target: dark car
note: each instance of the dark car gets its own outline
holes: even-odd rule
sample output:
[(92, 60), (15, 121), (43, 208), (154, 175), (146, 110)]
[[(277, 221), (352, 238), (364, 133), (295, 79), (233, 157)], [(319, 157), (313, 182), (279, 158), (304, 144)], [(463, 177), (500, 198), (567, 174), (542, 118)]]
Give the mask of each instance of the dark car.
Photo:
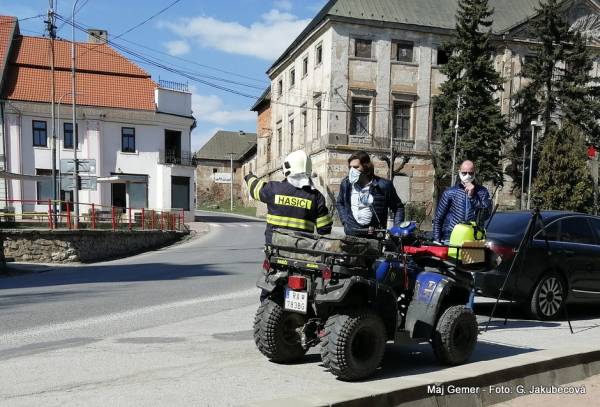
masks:
[[(539, 227), (536, 227), (532, 247), (528, 250), (522, 267), (515, 267), (507, 282), (501, 298), (507, 300), (514, 300), (525, 305), (532, 317), (544, 320), (554, 319), (561, 316), (565, 301), (571, 303), (600, 302), (600, 217), (571, 212), (545, 211), (542, 215), (552, 256), (548, 254), (546, 243)], [(501, 288), (531, 216), (530, 211), (497, 212), (487, 228), (486, 244), (489, 249), (487, 259), (487, 271), (475, 273), (475, 285), (478, 294), (489, 297), (498, 297)]]

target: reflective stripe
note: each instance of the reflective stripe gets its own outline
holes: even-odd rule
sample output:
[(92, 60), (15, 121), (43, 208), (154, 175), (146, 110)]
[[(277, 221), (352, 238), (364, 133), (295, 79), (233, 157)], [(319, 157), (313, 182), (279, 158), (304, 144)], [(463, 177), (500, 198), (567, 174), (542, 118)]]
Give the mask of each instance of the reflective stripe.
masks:
[(331, 216), (327, 215), (317, 218), (316, 223), (316, 227), (319, 228), (326, 226), (333, 223)]
[(255, 187), (252, 195), (255, 200), (260, 200), (260, 191), (262, 188), (266, 183), (265, 181), (259, 181)]
[(270, 225), (285, 227), (301, 229), (309, 231), (313, 231), (314, 227), (314, 223), (303, 219), (281, 216), (267, 214), (267, 223), (272, 224)]
[(253, 185), (258, 181), (258, 178), (256, 177), (252, 177), (247, 183), (249, 191), (252, 193), (253, 189)]

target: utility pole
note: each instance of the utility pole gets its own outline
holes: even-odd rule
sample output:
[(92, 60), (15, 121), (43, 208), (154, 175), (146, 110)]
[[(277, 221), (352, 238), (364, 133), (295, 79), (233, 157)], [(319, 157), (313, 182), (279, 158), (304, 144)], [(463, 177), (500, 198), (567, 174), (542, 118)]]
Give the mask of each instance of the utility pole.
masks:
[(48, 35), (49, 33), (51, 80), (51, 136), (52, 162), (53, 202), (52, 207), (54, 215), (53, 214), (54, 225), (57, 225), (57, 203), (58, 197), (57, 184), (57, 146), (56, 127), (55, 123), (56, 119), (55, 110), (55, 65), (54, 40), (56, 37), (56, 32), (54, 2), (53, 0), (49, 0), (49, 7), (47, 21), (46, 20)]
[(462, 100), (460, 95), (458, 95), (457, 98), (456, 119), (456, 123), (454, 128), (455, 130), (454, 143), (452, 161), (452, 166), (451, 171), (452, 175), (452, 179), (451, 186), (455, 185), (456, 181), (456, 160), (457, 146), (458, 136), (459, 122), (461, 103)]
[(72, 17), (71, 21), (72, 29), (72, 41), (71, 45), (72, 63), (72, 124), (74, 139), (74, 176), (73, 199), (75, 214), (75, 219), (74, 223), (75, 229), (79, 229), (79, 188), (78, 165), (77, 153), (78, 141), (78, 128), (76, 118), (76, 58), (75, 35), (75, 10), (79, 0), (74, 0), (72, 8)]

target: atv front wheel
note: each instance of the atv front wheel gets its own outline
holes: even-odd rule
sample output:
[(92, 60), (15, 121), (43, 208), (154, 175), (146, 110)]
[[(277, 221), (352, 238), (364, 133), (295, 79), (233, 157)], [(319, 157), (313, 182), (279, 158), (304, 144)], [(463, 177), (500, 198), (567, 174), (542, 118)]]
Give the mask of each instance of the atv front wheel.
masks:
[(287, 363), (296, 361), (301, 358), (306, 353), (301, 344), (301, 337), (298, 331), (305, 323), (305, 317), (300, 314), (286, 311), (277, 303), (271, 299), (265, 299), (258, 308), (254, 322), (254, 338), (256, 345), (260, 352), (270, 360), (277, 363)]
[(476, 317), (470, 309), (464, 306), (458, 305), (446, 309), (437, 322), (432, 339), (432, 345), (435, 356), (441, 363), (449, 365), (458, 365), (464, 363), (471, 355), (477, 342), (478, 328)]
[(340, 379), (348, 381), (363, 379), (371, 375), (379, 366), (382, 360), (385, 348), (386, 338), (386, 332), (385, 327), (380, 317), (368, 308), (348, 311), (329, 317), (325, 325), (324, 334), (321, 338), (321, 354), (324, 365), (330, 372)]

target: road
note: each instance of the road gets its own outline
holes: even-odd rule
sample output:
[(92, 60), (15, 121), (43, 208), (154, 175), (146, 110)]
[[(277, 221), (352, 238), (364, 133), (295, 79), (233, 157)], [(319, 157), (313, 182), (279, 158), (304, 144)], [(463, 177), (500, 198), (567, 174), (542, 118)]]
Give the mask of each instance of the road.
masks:
[[(91, 265), (61, 267), (40, 273), (0, 279), (0, 405), (18, 406), (113, 405), (188, 405), (213, 406), (236, 405), (297, 395), (303, 397), (312, 392), (351, 392), (358, 385), (337, 381), (322, 368), (317, 349), (312, 349), (301, 363), (286, 366), (269, 363), (256, 351), (252, 338), (252, 319), (257, 306), (258, 292), (254, 285), (262, 254), (264, 223), (243, 218), (201, 213), (201, 219), (212, 226), (210, 234), (182, 244), (125, 259)], [(587, 344), (600, 342), (600, 319), (589, 308), (571, 309), (576, 334), (571, 336), (565, 322), (538, 322), (511, 318), (523, 316), (513, 309), (507, 326), (495, 318), (488, 332), (482, 334), (472, 361), (482, 363), (499, 358), (572, 344)], [(399, 348), (389, 345), (383, 367), (369, 384), (374, 386), (384, 381), (418, 381), (428, 374), (452, 374), (453, 369), (439, 367), (427, 345)], [(477, 311), (483, 327), (492, 305), (478, 299)], [(502, 317), (508, 308), (502, 304), (497, 315)]]

